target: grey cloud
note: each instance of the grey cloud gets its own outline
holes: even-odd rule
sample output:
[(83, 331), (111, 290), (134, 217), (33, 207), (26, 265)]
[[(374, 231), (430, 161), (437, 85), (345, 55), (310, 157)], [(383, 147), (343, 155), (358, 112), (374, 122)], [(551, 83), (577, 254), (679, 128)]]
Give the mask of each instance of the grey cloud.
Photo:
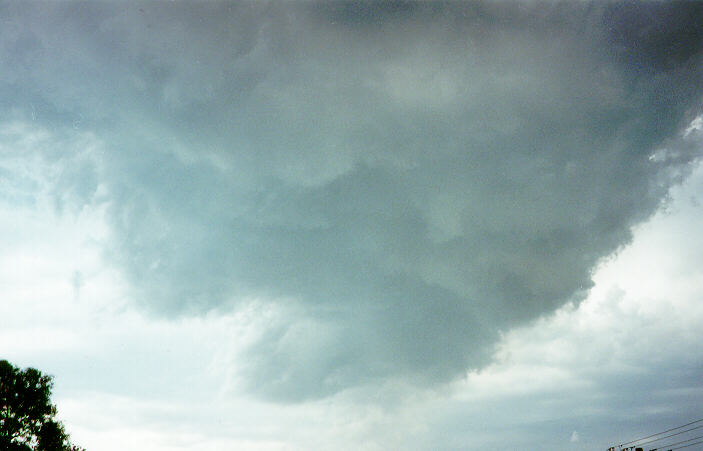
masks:
[(261, 396), (287, 401), (314, 398), (367, 382), (398, 376), (425, 384), (446, 381), (487, 362), (498, 332), (533, 319), (585, 294), (594, 264), (630, 240), (630, 228), (657, 209), (671, 184), (679, 179), (699, 152), (676, 137), (701, 107), (701, 7), (696, 4), (599, 4), (522, 6), (490, 3), (373, 5), (352, 3), (292, 5), (229, 3), (32, 4), (28, 7), (6, 2), (0, 63), (12, 69), (2, 81), (2, 92), (15, 92), (7, 106), (30, 115), (28, 104), (41, 105), (40, 119), (56, 129), (78, 125), (93, 132), (105, 145), (100, 167), (75, 168), (75, 196), (103, 182), (115, 238), (108, 252), (131, 282), (137, 302), (157, 315), (195, 314), (234, 306), (245, 296), (289, 300), (295, 312), (273, 325), (245, 354), (248, 365), (241, 371), (248, 387)]

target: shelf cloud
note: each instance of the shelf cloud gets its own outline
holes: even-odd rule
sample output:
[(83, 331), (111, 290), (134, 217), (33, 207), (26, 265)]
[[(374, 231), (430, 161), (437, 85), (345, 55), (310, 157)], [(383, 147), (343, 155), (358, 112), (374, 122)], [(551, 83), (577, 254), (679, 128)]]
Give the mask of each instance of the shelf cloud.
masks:
[[(256, 396), (285, 403), (320, 398), (350, 388), (395, 378), (425, 386), (447, 382), (488, 364), (500, 333), (537, 319), (586, 296), (595, 264), (630, 242), (632, 227), (653, 215), (701, 152), (683, 131), (700, 112), (703, 81), (703, 5), (695, 3), (505, 5), (501, 3), (223, 3), (29, 4), (7, 2), (0, 5), (4, 22), (0, 32), (3, 140), (24, 149), (16, 166), (4, 168), (7, 177), (28, 181), (13, 202), (29, 202), (44, 182), (55, 195), (55, 208), (69, 215), (87, 205), (104, 205), (110, 232), (102, 252), (127, 278), (134, 302), (150, 314), (172, 318), (241, 308), (254, 300), (272, 311), (238, 360), (242, 385)], [(38, 182), (21, 171), (27, 164), (40, 160)], [(59, 138), (52, 147), (41, 143), (48, 135)]]

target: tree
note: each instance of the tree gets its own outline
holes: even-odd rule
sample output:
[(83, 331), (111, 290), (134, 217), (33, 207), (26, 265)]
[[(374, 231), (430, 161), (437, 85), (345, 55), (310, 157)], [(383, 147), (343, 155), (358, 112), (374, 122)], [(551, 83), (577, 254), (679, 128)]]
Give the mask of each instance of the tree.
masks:
[(52, 377), (45, 375), (33, 368), (22, 370), (14, 366), (6, 360), (0, 360), (0, 450), (7, 451), (86, 451), (81, 448), (72, 444), (62, 424), (54, 419), (57, 412), (55, 407), (50, 400), (53, 383)]

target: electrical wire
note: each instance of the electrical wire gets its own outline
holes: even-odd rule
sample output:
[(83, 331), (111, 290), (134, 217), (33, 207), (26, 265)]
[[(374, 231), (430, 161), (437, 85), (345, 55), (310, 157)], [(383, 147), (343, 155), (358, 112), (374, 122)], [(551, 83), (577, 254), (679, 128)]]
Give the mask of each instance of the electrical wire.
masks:
[(703, 419), (699, 419), (689, 423), (657, 433), (644, 437), (622, 443), (618, 446), (622, 448), (625, 444), (626, 445), (644, 440), (679, 429), (701, 422), (703, 422)]
[(701, 425), (696, 427), (688, 429), (675, 433), (650, 440), (636, 443), (636, 446), (639, 446), (651, 443), (667, 438), (682, 434), (694, 430), (703, 428), (703, 425)]
[(688, 448), (687, 447), (699, 444), (703, 444), (703, 441), (699, 441), (699, 442), (692, 443), (687, 445), (684, 445), (679, 447), (673, 448), (669, 448), (669, 450), (667, 451), (671, 451), (684, 448)]
[(671, 449), (670, 447), (684, 443), (693, 441), (699, 439), (703, 438), (703, 436), (697, 436), (699, 437), (694, 437), (689, 439), (665, 445), (661, 445), (660, 447), (653, 449), (649, 451), (654, 451), (666, 449)]

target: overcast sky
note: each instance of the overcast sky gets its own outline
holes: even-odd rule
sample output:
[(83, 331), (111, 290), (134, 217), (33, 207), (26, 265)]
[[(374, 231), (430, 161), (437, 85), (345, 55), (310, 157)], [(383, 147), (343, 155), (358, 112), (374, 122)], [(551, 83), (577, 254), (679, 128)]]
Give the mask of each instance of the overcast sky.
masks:
[(53, 374), (59, 414), (75, 441), (90, 450), (221, 450), (240, 449), (597, 450), (703, 417), (703, 119), (703, 3), (574, 3), (508, 2), (420, 3), (30, 2), (0, 2), (0, 357)]

